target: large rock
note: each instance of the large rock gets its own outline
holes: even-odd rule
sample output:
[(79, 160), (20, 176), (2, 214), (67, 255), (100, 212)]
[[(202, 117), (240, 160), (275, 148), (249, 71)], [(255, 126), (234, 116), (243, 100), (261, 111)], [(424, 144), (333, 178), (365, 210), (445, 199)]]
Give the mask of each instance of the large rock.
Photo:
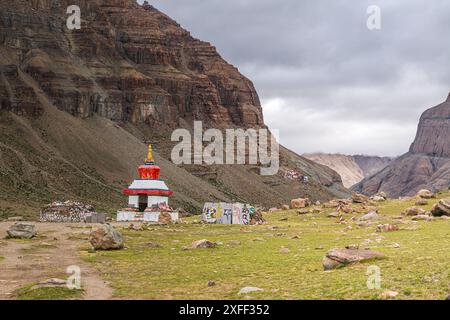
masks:
[(404, 210), (403, 215), (408, 216), (412, 216), (423, 215), (427, 212), (424, 209), (415, 207), (411, 207)]
[(360, 220), (364, 221), (377, 220), (379, 219), (379, 215), (374, 211), (370, 211), (370, 212), (361, 217)]
[(369, 250), (364, 250), (352, 248), (347, 248), (343, 249), (333, 249), (329, 251), (326, 255), (323, 260), (323, 264), (324, 270), (330, 270), (342, 267), (351, 264), (368, 260), (375, 259), (383, 258), (384, 256), (383, 254)]
[(204, 239), (200, 240), (199, 240), (192, 242), (192, 244), (188, 246), (183, 247), (182, 249), (185, 250), (198, 249), (213, 248), (217, 246), (217, 244), (208, 240)]
[(430, 199), (435, 197), (434, 193), (429, 190), (425, 189), (421, 189), (423, 190), (420, 190), (417, 194), (418, 197), (424, 199)]
[(381, 224), (377, 226), (376, 231), (376, 232), (380, 233), (383, 232), (387, 232), (398, 231), (399, 229), (400, 228), (396, 225), (388, 224)]
[(387, 200), (383, 197), (375, 195), (374, 197), (373, 195), (370, 199), (373, 201), (378, 202), (382, 202)]
[(37, 234), (36, 227), (35, 225), (31, 223), (22, 222), (18, 222), (14, 224), (7, 230), (7, 234), (8, 238), (29, 239), (34, 238)]
[(441, 199), (438, 203), (434, 205), (431, 211), (432, 215), (437, 217), (444, 216), (450, 216), (450, 198), (445, 198), (447, 199)]
[(323, 207), (326, 208), (335, 208), (339, 207), (348, 206), (352, 204), (352, 200), (350, 199), (333, 199), (323, 204)]
[(89, 240), (94, 249), (99, 250), (114, 250), (123, 249), (124, 245), (123, 237), (122, 237), (121, 233), (116, 230), (109, 224), (105, 224), (93, 229), (90, 234)]
[(384, 198), (386, 200), (388, 199), (387, 194), (385, 192), (381, 191), (382, 192), (377, 192), (379, 193), (375, 194), (375, 196)]
[(307, 198), (297, 198), (299, 199), (295, 199), (291, 200), (291, 208), (293, 209), (297, 209), (304, 208), (311, 205), (311, 201)]
[(415, 202), (416, 207), (417, 206), (425, 206), (429, 204), (428, 200), (427, 199), (423, 199), (421, 198), (419, 199)]
[(367, 203), (369, 200), (370, 199), (366, 196), (360, 193), (353, 193), (351, 198), (354, 203)]

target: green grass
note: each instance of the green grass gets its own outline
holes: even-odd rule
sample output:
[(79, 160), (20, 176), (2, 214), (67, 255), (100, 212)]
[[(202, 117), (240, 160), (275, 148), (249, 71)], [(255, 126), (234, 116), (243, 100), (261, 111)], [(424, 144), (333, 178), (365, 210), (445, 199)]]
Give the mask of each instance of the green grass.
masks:
[[(299, 215), (292, 211), (274, 213), (265, 215), (270, 224), (259, 226), (235, 226), (192, 224), (185, 223), (168, 226), (158, 226), (149, 231), (135, 231), (123, 230), (127, 250), (108, 252), (90, 252), (86, 249), (81, 252), (84, 259), (92, 263), (115, 290), (115, 298), (135, 299), (241, 299), (237, 292), (244, 286), (257, 286), (265, 291), (248, 294), (254, 299), (379, 299), (382, 292), (388, 290), (400, 292), (396, 299), (444, 299), (450, 293), (449, 282), (449, 272), (450, 220), (439, 219), (429, 222), (414, 222), (407, 218), (402, 221), (393, 218), (415, 202), (394, 200), (380, 204), (381, 220), (366, 226), (359, 226), (356, 220), (350, 221), (351, 217), (359, 218), (362, 214), (346, 215), (347, 224), (338, 224), (336, 218), (325, 217), (331, 209), (319, 214)], [(347, 246), (357, 244), (385, 254), (388, 258), (354, 265), (327, 272), (323, 271), (322, 260), (328, 249)], [(367, 288), (367, 267), (377, 265), (381, 270), (381, 290), (371, 290)], [(182, 251), (182, 247), (199, 238), (224, 243), (217, 248)], [(400, 231), (381, 233), (374, 233), (378, 223), (399, 223)], [(141, 244), (152, 241), (161, 244), (161, 248), (146, 248)], [(228, 240), (240, 240), (240, 245), (227, 245)], [(289, 247), (290, 253), (279, 253), (281, 247)], [(215, 280), (216, 286), (208, 287), (208, 280)], [(432, 200), (425, 210), (438, 200)], [(252, 241), (262, 237), (265, 241)], [(287, 216), (288, 221), (279, 221)], [(296, 234), (301, 238), (292, 239)], [(199, 217), (186, 219), (191, 221)], [(440, 197), (449, 196), (441, 193)]]
[(81, 299), (83, 292), (82, 290), (72, 290), (65, 287), (43, 287), (32, 289), (37, 284), (30, 284), (19, 289), (16, 293), (18, 300), (74, 300)]
[(2, 262), (5, 258), (6, 257), (0, 256), (0, 262)]

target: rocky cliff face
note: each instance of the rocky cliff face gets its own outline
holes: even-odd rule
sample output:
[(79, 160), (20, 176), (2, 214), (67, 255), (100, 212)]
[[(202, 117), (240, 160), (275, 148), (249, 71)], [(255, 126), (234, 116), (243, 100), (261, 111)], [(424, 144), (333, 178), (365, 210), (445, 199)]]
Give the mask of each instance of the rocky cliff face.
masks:
[(446, 101), (441, 104), (426, 111), (421, 115), (416, 137), (410, 148), (410, 153), (427, 155), (433, 157), (450, 158), (450, 93)]
[[(196, 210), (206, 201), (246, 201), (267, 206), (279, 205), (294, 197), (308, 196), (314, 199), (324, 199), (347, 194), (335, 172), (281, 148), (281, 170), (277, 176), (261, 177), (254, 166), (176, 166), (170, 162), (170, 134), (174, 128), (191, 128), (194, 120), (202, 120), (205, 128), (265, 128), (259, 99), (252, 82), (239, 73), (238, 69), (224, 61), (212, 45), (194, 38), (174, 21), (151, 6), (141, 6), (132, 0), (20, 0), (10, 1), (0, 0), (0, 149), (0, 204), (6, 214), (20, 207), (33, 209), (43, 203), (60, 198), (75, 198), (93, 202), (102, 208), (113, 211), (126, 202), (120, 191), (136, 174), (135, 170), (145, 154), (145, 142), (150, 141), (154, 144), (163, 175), (175, 192), (173, 205)], [(66, 27), (67, 7), (74, 4), (81, 6), (81, 30), (70, 30)], [(312, 178), (308, 185), (285, 179), (283, 173), (293, 169)]]
[(450, 94), (446, 101), (439, 105), (425, 111), (421, 116), (415, 140), (412, 144), (408, 153), (397, 159), (383, 170), (377, 174), (364, 180), (353, 188), (367, 194), (371, 194), (381, 191), (386, 191), (391, 197), (413, 195), (420, 189), (426, 188), (436, 191), (447, 189), (450, 184), (450, 141), (448, 138), (450, 135)]
[[(34, 79), (56, 107), (73, 115), (85, 118), (96, 114), (118, 122), (156, 122), (171, 126), (178, 126), (182, 120), (202, 120), (214, 126), (264, 126), (260, 103), (253, 84), (238, 72), (236, 68), (225, 62), (210, 44), (195, 39), (170, 18), (150, 6), (144, 8), (132, 1), (91, 0), (79, 1), (15, 1), (11, 8), (11, 1), (3, 1), (0, 16), (2, 54), (8, 58), (2, 62), (1, 72), (3, 80), (1, 108), (21, 114), (35, 115), (42, 112), (32, 92), (21, 91), (21, 84), (17, 79), (18, 68)], [(66, 8), (72, 4), (80, 4), (82, 20), (81, 30), (67, 30), (66, 25)], [(5, 80), (16, 90), (8, 91)], [(10, 96), (17, 91), (21, 92), (20, 96)]]
[(326, 166), (337, 172), (341, 177), (345, 187), (349, 188), (356, 184), (365, 178), (374, 174), (385, 168), (393, 159), (388, 157), (383, 157), (360, 155), (349, 155), (335, 154), (316, 153), (312, 154), (304, 154), (305, 157), (313, 161)]

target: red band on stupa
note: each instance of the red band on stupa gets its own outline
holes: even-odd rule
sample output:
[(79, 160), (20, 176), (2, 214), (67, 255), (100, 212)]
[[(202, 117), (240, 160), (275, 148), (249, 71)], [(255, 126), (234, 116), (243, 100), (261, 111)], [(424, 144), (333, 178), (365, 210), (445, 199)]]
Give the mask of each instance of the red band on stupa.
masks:
[(146, 163), (145, 165), (141, 165), (138, 170), (141, 179), (149, 179), (154, 180), (159, 179), (160, 173), (160, 167), (156, 165), (153, 163)]
[(146, 195), (165, 196), (169, 196), (173, 195), (173, 191), (169, 190), (152, 190), (148, 189), (144, 190), (126, 189), (122, 192), (126, 195)]

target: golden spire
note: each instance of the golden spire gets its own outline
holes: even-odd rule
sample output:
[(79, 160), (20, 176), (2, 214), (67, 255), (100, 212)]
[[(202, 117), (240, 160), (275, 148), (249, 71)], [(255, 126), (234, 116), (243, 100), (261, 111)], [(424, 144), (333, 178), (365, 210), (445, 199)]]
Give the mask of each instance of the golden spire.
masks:
[(147, 157), (146, 162), (154, 162), (153, 157), (152, 145), (150, 143), (148, 146), (148, 153)]

